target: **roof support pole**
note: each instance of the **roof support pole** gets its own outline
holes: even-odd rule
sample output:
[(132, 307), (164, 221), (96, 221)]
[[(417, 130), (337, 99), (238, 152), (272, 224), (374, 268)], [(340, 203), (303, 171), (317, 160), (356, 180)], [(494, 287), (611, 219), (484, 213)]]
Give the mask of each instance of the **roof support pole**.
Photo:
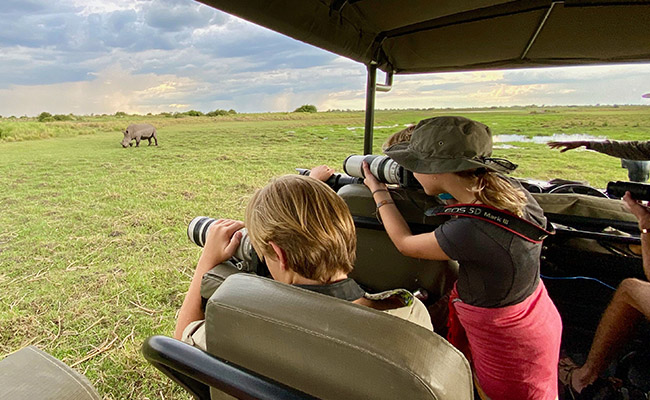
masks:
[(372, 62), (367, 65), (367, 77), (366, 100), (365, 118), (364, 141), (364, 155), (372, 154), (373, 138), (374, 115), (376, 88), (376, 75), (377, 67), (375, 63)]

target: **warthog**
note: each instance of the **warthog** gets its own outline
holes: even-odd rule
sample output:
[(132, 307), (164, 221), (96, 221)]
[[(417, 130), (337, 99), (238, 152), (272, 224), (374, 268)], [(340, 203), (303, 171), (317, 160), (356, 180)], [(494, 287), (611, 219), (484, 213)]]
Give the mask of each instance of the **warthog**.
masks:
[(124, 137), (121, 144), (125, 149), (128, 146), (132, 146), (132, 140), (136, 140), (136, 147), (139, 147), (139, 144), (142, 139), (148, 139), (149, 145), (151, 145), (152, 138), (154, 139), (156, 147), (158, 145), (157, 140), (156, 132), (156, 128), (150, 124), (130, 124), (124, 132), (123, 130)]

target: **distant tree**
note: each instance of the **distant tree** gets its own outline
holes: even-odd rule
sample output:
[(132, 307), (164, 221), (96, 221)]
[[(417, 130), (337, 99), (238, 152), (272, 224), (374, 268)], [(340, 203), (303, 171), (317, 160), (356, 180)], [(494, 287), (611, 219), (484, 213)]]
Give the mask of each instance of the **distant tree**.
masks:
[(234, 109), (230, 109), (229, 111), (228, 109), (228, 114), (237, 114), (237, 113)]
[(71, 115), (69, 115), (57, 114), (52, 116), (52, 119), (56, 121), (67, 121), (72, 120), (75, 118)]
[(203, 116), (204, 114), (203, 112), (194, 110), (190, 110), (188, 111), (183, 113), (184, 115), (191, 116)]
[(308, 104), (305, 104), (294, 110), (294, 112), (306, 112), (313, 113), (317, 112), (317, 110), (316, 106)]
[(115, 113), (115, 116), (118, 117), (125, 117), (128, 115), (125, 112), (119, 111)]
[[(213, 117), (218, 116), (224, 116), (229, 114), (231, 112), (224, 110), (220, 109), (216, 109), (216, 110), (208, 112), (206, 115), (207, 116)], [(233, 109), (232, 111), (234, 111)]]
[(53, 115), (48, 112), (41, 112), (37, 118), (39, 122), (48, 122), (53, 120), (52, 116)]

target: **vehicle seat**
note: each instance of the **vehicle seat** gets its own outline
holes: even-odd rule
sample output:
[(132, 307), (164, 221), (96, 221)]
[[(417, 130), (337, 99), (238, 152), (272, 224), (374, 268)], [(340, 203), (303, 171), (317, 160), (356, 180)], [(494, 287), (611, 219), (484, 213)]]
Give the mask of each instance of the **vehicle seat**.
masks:
[(534, 193), (533, 196), (540, 205), (546, 214), (559, 214), (590, 218), (604, 219), (608, 220), (632, 222), (636, 223), (636, 219), (632, 213), (624, 207), (624, 203), (620, 200), (597, 197), (581, 194), (569, 193), (565, 194), (555, 193)]
[[(465, 400), (473, 398), (472, 375), (468, 362), (460, 352), (440, 336), (415, 324), (379, 311), (251, 274), (236, 274), (228, 277), (208, 301), (206, 311), (207, 352), (217, 357), (315, 397), (323, 399), (450, 399)], [(213, 389), (213, 399), (223, 397)]]
[(0, 399), (5, 400), (101, 400), (100, 396), (86, 378), (56, 358), (34, 346), (28, 346), (4, 358), (0, 363)]
[[(450, 290), (458, 275), (458, 267), (456, 262), (423, 260), (403, 256), (394, 246), (376, 215), (376, 205), (367, 186), (350, 184), (341, 188), (338, 192), (350, 209), (357, 231), (357, 259), (353, 272), (349, 275), (370, 291), (382, 291), (397, 288), (404, 288), (413, 292), (421, 288), (426, 289), (432, 302), (437, 300)], [(436, 198), (427, 195), (421, 190), (397, 188), (390, 190), (393, 200), (414, 233), (432, 232), (439, 225), (445, 221), (448, 217), (426, 217), (423, 212), (429, 208), (442, 205)]]

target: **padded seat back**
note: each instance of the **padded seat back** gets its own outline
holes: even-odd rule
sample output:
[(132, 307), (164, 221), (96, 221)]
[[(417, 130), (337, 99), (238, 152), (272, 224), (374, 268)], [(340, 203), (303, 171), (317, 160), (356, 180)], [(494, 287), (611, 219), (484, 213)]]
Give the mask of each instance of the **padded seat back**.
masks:
[[(372, 291), (383, 291), (399, 287), (414, 291), (420, 288), (426, 289), (434, 302), (450, 290), (458, 275), (458, 271), (456, 262), (424, 260), (407, 257), (399, 253), (376, 216), (376, 205), (368, 188), (363, 185), (346, 185), (337, 192), (347, 204), (355, 221), (357, 232), (357, 259), (354, 270), (350, 276)], [(393, 200), (414, 233), (431, 232), (448, 218), (444, 217), (425, 217), (424, 210), (441, 205), (436, 198), (425, 195), (422, 191), (399, 189), (391, 190)]]
[(206, 311), (207, 352), (257, 373), (321, 399), (434, 399), (465, 400), (473, 398), (471, 371), (468, 363), (462, 354), (440, 336), (415, 324), (376, 310), (257, 276), (246, 274), (236, 274), (227, 278), (208, 301)]
[(632, 213), (624, 207), (624, 203), (620, 200), (603, 198), (581, 194), (532, 193), (533, 196), (541, 206), (545, 213), (569, 215), (592, 218), (632, 222), (636, 222), (636, 219)]
[(45, 352), (33, 346), (28, 346), (4, 358), (0, 363), (0, 400), (101, 400), (100, 396), (86, 378), (59, 360)]

